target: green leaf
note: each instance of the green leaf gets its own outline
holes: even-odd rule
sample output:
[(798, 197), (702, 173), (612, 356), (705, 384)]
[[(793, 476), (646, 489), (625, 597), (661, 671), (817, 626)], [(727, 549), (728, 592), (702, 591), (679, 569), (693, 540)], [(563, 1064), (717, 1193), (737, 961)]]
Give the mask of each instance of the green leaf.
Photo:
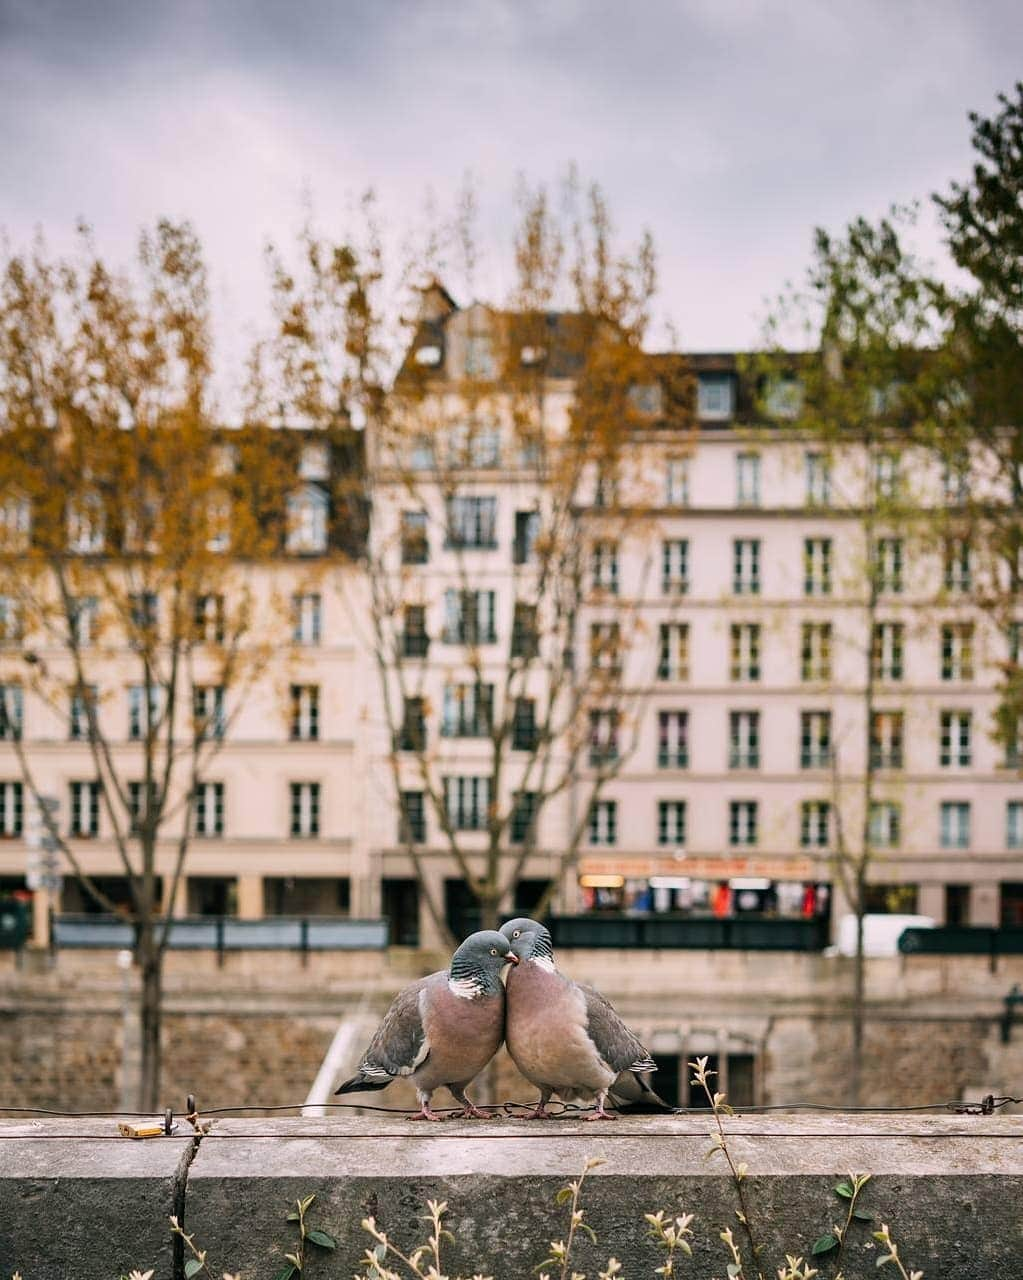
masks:
[(843, 1182), (834, 1187), (834, 1192), (842, 1198), (851, 1199), (854, 1194), (854, 1189), (848, 1182)]
[(336, 1242), (333, 1237), (326, 1232), (320, 1229), (313, 1229), (307, 1233), (307, 1238), (313, 1243), (323, 1248), (332, 1250), (336, 1248)]
[(863, 1221), (869, 1222), (873, 1221), (873, 1216), (870, 1211), (858, 1207), (854, 1209), (852, 1214), (853, 1218)]
[(184, 1269), (185, 1280), (189, 1280), (200, 1272), (203, 1264), (198, 1258), (190, 1258), (185, 1262)]
[(727, 1269), (727, 1274), (732, 1280), (741, 1275), (741, 1266), (738, 1264), (733, 1262), (728, 1264)]
[(571, 1201), (574, 1193), (571, 1187), (564, 1187), (558, 1191), (555, 1197), (556, 1204), (560, 1205)]
[(839, 1242), (834, 1235), (829, 1233), (818, 1238), (813, 1244), (811, 1251), (811, 1255), (819, 1255), (829, 1252), (837, 1247)]
[(300, 1221), (300, 1215), (296, 1212), (292, 1212), (288, 1213), (286, 1220), (289, 1222), (295, 1222)]
[(296, 1269), (292, 1263), (288, 1262), (275, 1273), (272, 1280), (290, 1280), (296, 1274)]

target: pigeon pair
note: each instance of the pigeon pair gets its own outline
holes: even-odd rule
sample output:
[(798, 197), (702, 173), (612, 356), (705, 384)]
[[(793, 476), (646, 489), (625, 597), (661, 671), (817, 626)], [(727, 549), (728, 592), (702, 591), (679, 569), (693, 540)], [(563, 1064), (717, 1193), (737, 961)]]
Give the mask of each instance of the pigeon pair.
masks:
[[(415, 1119), (442, 1119), (429, 1105), (434, 1091), (444, 1085), (462, 1106), (461, 1117), (487, 1118), (464, 1091), (497, 1052), (503, 1039), (519, 1071), (541, 1091), (530, 1120), (551, 1118), (546, 1105), (555, 1092), (561, 1099), (596, 1098), (596, 1107), (589, 1119), (616, 1119), (604, 1106), (609, 1098), (618, 1106), (670, 1110), (648, 1083), (656, 1065), (636, 1036), (627, 1028), (608, 1001), (594, 989), (576, 983), (556, 970), (550, 932), (536, 920), (520, 918), (507, 922), (500, 931), (480, 931), (469, 936), (454, 953), (450, 967), (412, 983), (397, 995), (366, 1051), (357, 1074), (337, 1088), (337, 1094), (386, 1088), (396, 1077), (408, 1077), (416, 1089), (421, 1110)], [(512, 964), (505, 989), (500, 974), (506, 964)]]

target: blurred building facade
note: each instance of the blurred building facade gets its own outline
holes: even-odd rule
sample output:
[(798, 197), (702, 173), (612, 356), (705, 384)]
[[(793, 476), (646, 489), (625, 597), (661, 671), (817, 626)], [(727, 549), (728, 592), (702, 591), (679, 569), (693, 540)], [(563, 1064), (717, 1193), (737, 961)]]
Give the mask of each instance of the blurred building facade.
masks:
[[(868, 566), (858, 504), (866, 467), (876, 483), (911, 485), (937, 504), (960, 501), (962, 483), (921, 456), (868, 457), (853, 446), (829, 452), (785, 428), (786, 398), (799, 396), (797, 381), (778, 389), (777, 426), (755, 424), (748, 378), (732, 354), (691, 355), (693, 412), (682, 423), (664, 411), (656, 376), (636, 390), (641, 417), (617, 491), (609, 495), (595, 465), (576, 514), (589, 584), (576, 622), (575, 663), (610, 660), (631, 701), (606, 713), (596, 704), (568, 783), (544, 806), (511, 909), (528, 910), (555, 876), (554, 912), (832, 920), (844, 909), (834, 854), (841, 838), (856, 847), (866, 821), (874, 847), (869, 909), (922, 913), (944, 924), (1023, 923), (1023, 782), (1018, 755), (991, 739), (1000, 664), (1018, 660), (1022, 625), (997, 626), (975, 605), (977, 570), (970, 547), (936, 546), (894, 527)], [(453, 483), (425, 416), (412, 484), (370, 434), (366, 456), (372, 502), (371, 565), (331, 554), (328, 458), (312, 437), (296, 479), (296, 518), (279, 560), (261, 569), (265, 594), (290, 601), (292, 639), (239, 710), (204, 786), (178, 914), (388, 916), (394, 944), (431, 944), (438, 936), (423, 903), (424, 882), (457, 932), (471, 923), (473, 907), (427, 791), (425, 755), (470, 861), (483, 859), (490, 765), (486, 701), (522, 637), (520, 606), (529, 590), (531, 519), (544, 508), (543, 478), (499, 406), (468, 440)], [(17, 724), (40, 791), (55, 797), (83, 868), (115, 887), (119, 861), (88, 792), (89, 758), (73, 706), (48, 706), (27, 696), (17, 700)], [(458, 389), (468, 375), (486, 378), (488, 311), (459, 308), (435, 290), (411, 355), (451, 424), (459, 421)], [(0, 741), (0, 890), (23, 885), (28, 798), (12, 748)], [(101, 711), (127, 760), (137, 711), (126, 656), (111, 664)], [(384, 582), (401, 617), (401, 660), (381, 674), (378, 588)], [(574, 397), (571, 368), (544, 369), (546, 423), (564, 431)], [(524, 709), (521, 749), (512, 749), (500, 784), (509, 796), (522, 789), (531, 743)], [(864, 815), (861, 783), (872, 752), (876, 804)], [(592, 803), (594, 774), (611, 751), (621, 758)], [(549, 671), (538, 661), (524, 702), (542, 700)], [(89, 901), (67, 877), (61, 907), (88, 911)], [(9, 635), (8, 680), (27, 639)], [(594, 640), (622, 632), (619, 660)], [(578, 856), (564, 869), (561, 855), (579, 828)], [(431, 532), (449, 527), (457, 499), (458, 542)], [(543, 362), (548, 353), (529, 347), (518, 359)], [(34, 660), (58, 661), (40, 646)], [(870, 574), (878, 591), (868, 611)]]

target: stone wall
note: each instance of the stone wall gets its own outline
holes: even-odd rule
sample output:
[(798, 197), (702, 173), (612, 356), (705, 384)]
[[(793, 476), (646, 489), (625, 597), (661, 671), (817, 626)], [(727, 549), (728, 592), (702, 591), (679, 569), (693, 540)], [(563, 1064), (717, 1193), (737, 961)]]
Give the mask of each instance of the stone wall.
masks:
[[(239, 1273), (248, 1279), (279, 1274), (299, 1237), (287, 1216), (299, 1198), (311, 1197), (308, 1227), (329, 1233), (332, 1250), (306, 1244), (308, 1277), (359, 1275), (369, 1238), (360, 1223), (369, 1215), (405, 1251), (426, 1240), (423, 1216), (428, 1198), (447, 1202), (452, 1238), (442, 1246), (446, 1274), (482, 1273), (509, 1280), (535, 1275), (553, 1241), (567, 1236), (568, 1205), (555, 1205), (556, 1193), (595, 1159), (583, 1189), (582, 1204), (597, 1241), (578, 1235), (571, 1266), (593, 1277), (613, 1254), (631, 1280), (645, 1280), (663, 1260), (650, 1240), (644, 1213), (692, 1214), (692, 1258), (676, 1259), (678, 1273), (696, 1280), (722, 1277), (730, 1260), (720, 1232), (730, 1227), (744, 1256), (746, 1277), (775, 1276), (787, 1253), (808, 1258), (814, 1242), (845, 1216), (834, 1186), (851, 1172), (871, 1174), (859, 1204), (871, 1221), (853, 1220), (841, 1264), (846, 1280), (874, 1277), (883, 1250), (872, 1233), (888, 1223), (907, 1270), (921, 1268), (929, 1280), (986, 1280), (1019, 1276), (1023, 1245), (1023, 1119), (1016, 1117), (724, 1117), (722, 1122), (732, 1159), (747, 1166), (743, 1189), (759, 1270), (737, 1216), (737, 1190), (722, 1159), (706, 1157), (712, 1120), (707, 1116), (626, 1117), (614, 1124), (457, 1121), (434, 1125), (389, 1118), (220, 1120), (199, 1140), (186, 1133), (139, 1142), (117, 1138), (114, 1121), (0, 1121), (0, 1274), (20, 1272), (29, 1280), (103, 1280), (152, 1267), (155, 1280), (184, 1280), (186, 1258), (167, 1221), (173, 1213), (207, 1256), (208, 1274)], [(822, 1276), (835, 1274), (834, 1254), (822, 1262)]]

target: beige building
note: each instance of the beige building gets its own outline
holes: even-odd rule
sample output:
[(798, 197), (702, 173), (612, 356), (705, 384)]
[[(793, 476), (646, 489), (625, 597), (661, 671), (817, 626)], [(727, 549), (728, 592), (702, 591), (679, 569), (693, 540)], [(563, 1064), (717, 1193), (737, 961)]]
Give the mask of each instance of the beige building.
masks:
[[(784, 430), (750, 432), (748, 399), (732, 356), (692, 355), (696, 419), (673, 425), (653, 381), (635, 397), (646, 424), (635, 432), (615, 496), (594, 472), (580, 480), (576, 527), (588, 583), (574, 627), (575, 664), (594, 662), (596, 638), (616, 636), (619, 688), (587, 707), (588, 740), (550, 755), (566, 781), (542, 812), (514, 905), (526, 910), (553, 876), (558, 915), (803, 920), (825, 934), (842, 909), (832, 865), (837, 820), (856, 832), (867, 749), (878, 753), (872, 908), (917, 911), (949, 923), (1023, 923), (1023, 785), (1016, 761), (989, 738), (999, 664), (1019, 658), (1020, 625), (1001, 633), (969, 603), (976, 567), (967, 549), (927, 550), (896, 529), (880, 548), (881, 589), (873, 636), (865, 607), (863, 538), (855, 511), (864, 468), (890, 465), (847, 449), (832, 458)], [(225, 707), (225, 740), (207, 771), (178, 914), (388, 916), (393, 943), (429, 943), (436, 935), (420, 893), (420, 875), (457, 930), (471, 922), (471, 906), (428, 791), (440, 793), (472, 866), (484, 859), (487, 808), (528, 788), (529, 715), (491, 798), (489, 719), (500, 712), (510, 649), (522, 640), (517, 610), (531, 590), (530, 540), (546, 509), (543, 477), (500, 397), (464, 407), (465, 378), (487, 380), (492, 313), (479, 306), (462, 311), (435, 289), (410, 359), (429, 385), (420, 432), (404, 436), (410, 452), (399, 467), (370, 428), (367, 455), (373, 502), (370, 569), (330, 556), (323, 461), (313, 440), (296, 479), (294, 519), (279, 561), (258, 571), (254, 590), (284, 606), (280, 650), (242, 704)], [(118, 855), (88, 792), (89, 754), (73, 709), (14, 695), (17, 724), (40, 792), (54, 797), (82, 867), (117, 891)], [(23, 887), (29, 807), (14, 748), (0, 740), (0, 892)], [(127, 650), (102, 672), (101, 715), (130, 776), (138, 697)], [(572, 402), (572, 371), (533, 346), (518, 353), (523, 364), (543, 362), (543, 430), (564, 433)], [(375, 656), (383, 583), (402, 660), (387, 664), (389, 698), (384, 700)], [(884, 482), (921, 485), (939, 502), (955, 498), (925, 459), (906, 459)], [(541, 660), (524, 673), (515, 698), (542, 705), (551, 668)], [(2, 680), (13, 691), (20, 683), (27, 639), (18, 638), (3, 653)], [(873, 726), (866, 723), (864, 690), (872, 650), (877, 684)], [(65, 877), (61, 908), (90, 909), (78, 886)], [(562, 873), (562, 853), (580, 829), (578, 859)], [(36, 645), (30, 658), (58, 667), (61, 654)], [(438, 451), (462, 449), (455, 480)], [(507, 857), (522, 842), (509, 821)], [(400, 822), (395, 781), (405, 797)]]

